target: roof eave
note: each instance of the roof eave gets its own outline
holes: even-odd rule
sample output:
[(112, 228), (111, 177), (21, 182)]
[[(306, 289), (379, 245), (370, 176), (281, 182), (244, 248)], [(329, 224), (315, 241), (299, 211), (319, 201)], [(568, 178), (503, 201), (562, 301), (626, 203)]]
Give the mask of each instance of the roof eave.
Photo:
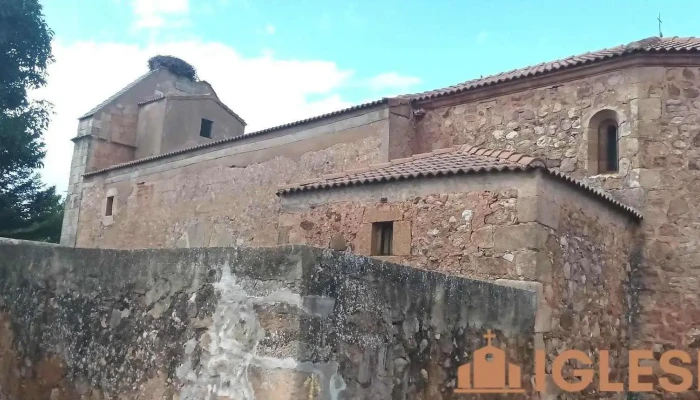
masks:
[(285, 129), (319, 121), (339, 115), (356, 111), (380, 106), (388, 104), (388, 97), (383, 99), (361, 104), (332, 112), (309, 118), (253, 132), (199, 145), (184, 149), (145, 158), (134, 160), (124, 163), (85, 173), (83, 176), (88, 177), (115, 170), (145, 163), (201, 149), (215, 146), (279, 131)]
[(461, 176), (505, 172), (532, 172), (541, 171), (559, 180), (568, 185), (572, 185), (593, 195), (599, 199), (635, 218), (638, 222), (643, 219), (643, 215), (637, 210), (620, 202), (607, 193), (596, 189), (577, 180), (559, 172), (545, 167), (538, 163), (528, 166), (521, 166), (517, 168), (493, 168), (486, 170), (436, 173), (430, 176), (410, 176), (394, 177), (389, 179), (383, 178), (368, 182), (344, 182), (337, 184), (331, 184), (285, 187), (279, 188), (276, 194), (279, 197), (290, 196), (312, 192), (325, 191), (364, 185), (381, 184), (388, 184), (398, 181), (424, 179), (427, 178), (439, 178), (455, 176)]
[[(624, 68), (639, 66), (677, 66), (700, 65), (700, 49), (659, 50), (643, 50), (637, 49), (620, 54), (603, 56), (596, 59), (586, 60), (558, 68), (489, 81), (488, 80), (502, 74), (494, 75), (431, 91), (401, 96), (408, 99), (416, 106), (421, 106), (452, 97), (468, 96), (477, 93), (484, 93), (480, 98), (504, 94), (536, 87), (545, 86), (582, 78), (588, 76)], [(514, 87), (502, 93), (493, 94), (493, 91), (510, 86)], [(520, 83), (525, 83), (526, 87), (518, 87)], [(524, 67), (523, 70), (533, 67)]]

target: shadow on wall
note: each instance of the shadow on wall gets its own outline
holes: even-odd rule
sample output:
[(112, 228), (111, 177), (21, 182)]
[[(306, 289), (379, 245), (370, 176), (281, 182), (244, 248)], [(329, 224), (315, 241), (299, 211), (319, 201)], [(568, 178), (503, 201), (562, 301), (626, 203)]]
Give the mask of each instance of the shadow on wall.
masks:
[(530, 384), (536, 294), (529, 291), (423, 271), (348, 254), (307, 247), (175, 249), (127, 251), (71, 248), (16, 241), (1, 241), (0, 255), (0, 397), (12, 399), (47, 398), (74, 399), (93, 395), (159, 399), (179, 395), (180, 399), (223, 398), (248, 399), (283, 399), (392, 398), (420, 398), (430, 393), (452, 393), (458, 366), (469, 361), (472, 351), (484, 345), (482, 335), (488, 328), (497, 331), (496, 345), (507, 348), (509, 360), (523, 365), (523, 383)]

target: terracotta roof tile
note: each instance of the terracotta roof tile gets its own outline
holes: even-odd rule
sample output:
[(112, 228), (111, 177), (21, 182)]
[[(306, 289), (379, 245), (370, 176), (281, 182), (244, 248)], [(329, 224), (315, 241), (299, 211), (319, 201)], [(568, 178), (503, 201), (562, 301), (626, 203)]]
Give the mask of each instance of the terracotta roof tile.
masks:
[(202, 149), (249, 138), (254, 136), (258, 136), (307, 123), (358, 110), (370, 108), (382, 105), (388, 103), (388, 97), (383, 99), (357, 105), (351, 107), (312, 117), (261, 130), (232, 137), (209, 142), (187, 148), (166, 153), (134, 160), (85, 173), (84, 176), (90, 176), (113, 170), (119, 169), (181, 154), (196, 150)]
[(415, 100), (425, 100), (462, 92), (469, 90), (529, 77), (600, 61), (624, 56), (636, 53), (667, 53), (700, 52), (700, 38), (694, 37), (669, 37), (663, 38), (651, 37), (627, 44), (568, 57), (564, 59), (539, 64), (468, 81), (447, 87), (415, 94), (402, 96)]
[[(456, 146), (414, 156), (400, 160), (407, 160), (399, 163), (391, 162), (373, 165), (365, 168), (327, 175), (315, 180), (309, 180), (285, 187), (280, 187), (277, 193), (281, 195), (375, 183), (430, 177), (509, 171), (523, 171), (540, 170), (558, 179), (582, 189), (641, 219), (642, 215), (638, 211), (619, 202), (608, 194), (558, 172), (546, 168), (544, 163), (541, 159), (509, 151), (504, 152), (471, 146)], [(491, 156), (487, 154), (496, 154), (499, 156)]]
[(486, 171), (494, 171), (509, 170), (513, 171), (530, 169), (538, 159), (515, 153), (507, 160), (500, 158), (481, 155), (485, 153), (493, 153), (493, 150), (468, 146), (457, 146), (448, 148), (436, 150), (430, 153), (417, 154), (411, 157), (391, 162), (373, 165), (368, 168), (354, 171), (348, 171), (324, 176), (321, 180), (308, 183), (300, 183), (281, 191), (281, 193), (289, 193), (324, 188), (345, 186), (367, 182), (397, 180), (423, 176), (433, 176)]

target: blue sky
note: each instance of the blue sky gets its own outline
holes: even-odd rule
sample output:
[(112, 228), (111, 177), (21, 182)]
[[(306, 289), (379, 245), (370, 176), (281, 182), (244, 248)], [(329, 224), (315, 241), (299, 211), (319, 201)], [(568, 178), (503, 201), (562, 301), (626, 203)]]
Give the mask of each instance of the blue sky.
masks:
[(67, 140), (75, 134), (77, 116), (145, 71), (144, 60), (158, 52), (168, 52), (192, 63), (200, 71), (200, 77), (212, 83), (222, 99), (247, 120), (251, 131), (389, 95), (435, 89), (477, 77), (658, 35), (657, 15), (660, 11), (664, 36), (699, 36), (700, 1), (676, 1), (671, 8), (662, 1), (411, 1), (385, 0), (375, 1), (133, 0), (43, 0), (47, 21), (55, 32), (56, 63), (50, 70), (49, 87), (36, 94), (55, 103), (57, 114), (46, 139), (49, 149), (44, 179), (62, 190), (66, 185), (72, 144)]

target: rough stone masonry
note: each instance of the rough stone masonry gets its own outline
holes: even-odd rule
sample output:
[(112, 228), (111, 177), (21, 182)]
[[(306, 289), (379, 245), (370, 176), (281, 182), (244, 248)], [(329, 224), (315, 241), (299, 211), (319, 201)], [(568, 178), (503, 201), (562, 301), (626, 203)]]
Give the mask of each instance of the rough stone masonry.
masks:
[(139, 250), (78, 249), (16, 241), (0, 242), (0, 367), (0, 400), (72, 399), (451, 399), (458, 365), (468, 362), (474, 349), (484, 346), (482, 335), (487, 328), (497, 332), (497, 345), (506, 350), (509, 360), (522, 364), (524, 385), (531, 384), (536, 293), (530, 291), (424, 271), (343, 253), (306, 247)]
[[(693, 350), (700, 347), (700, 223), (700, 38), (652, 37), (640, 41), (468, 81), (442, 89), (376, 101), (236, 137), (240, 125), (231, 126), (214, 139), (200, 137), (198, 130), (177, 125), (178, 112), (158, 111), (163, 101), (149, 102), (156, 92), (170, 96), (216, 95), (208, 84), (189, 82), (164, 71), (146, 75), (82, 117), (78, 127), (61, 242), (69, 246), (125, 249), (224, 246), (271, 246), (289, 239), (325, 247), (345, 244), (351, 252), (363, 248), (362, 224), (370, 223), (360, 212), (388, 200), (390, 205), (409, 208), (396, 222), (395, 237), (405, 242), (396, 261), (471, 278), (526, 279), (542, 265), (556, 271), (550, 282), (554, 310), (562, 311), (566, 328), (560, 337), (586, 338), (600, 329), (602, 338), (627, 337), (629, 342), (618, 341), (619, 346), (653, 349), (657, 357), (667, 349)], [(519, 178), (506, 191), (445, 190), (424, 192), (433, 175), (415, 185), (423, 193), (394, 197), (383, 195), (359, 203), (311, 204), (301, 210), (288, 209), (276, 194), (280, 186), (298, 185), (330, 175), (336, 180), (354, 170), (371, 170), (451, 147), (468, 145), (492, 151), (516, 152), (541, 159), (548, 168), (602, 190), (620, 202), (637, 209), (644, 218), (638, 225), (625, 226), (624, 240), (610, 241), (609, 213), (586, 214), (584, 196), (571, 197), (562, 210), (565, 224), (549, 233), (559, 240), (516, 253), (499, 251), (508, 240), (494, 233), (526, 228), (519, 207), (528, 205), (527, 183)], [(188, 107), (190, 120), (207, 119), (222, 128), (227, 121), (205, 113), (207, 107)], [(380, 189), (396, 191), (408, 183), (396, 179)], [(556, 352), (564, 345), (547, 336), (544, 344)], [(474, 196), (479, 197), (472, 215), (461, 216)], [(148, 129), (153, 117), (172, 129)], [(604, 147), (603, 128), (613, 128), (613, 136)], [(600, 161), (607, 153), (614, 168), (602, 169)], [(345, 188), (350, 199), (364, 189), (356, 186)], [(585, 316), (576, 310), (582, 306), (578, 299), (590, 300)], [(495, 182), (495, 173), (480, 171), (482, 179)], [(590, 348), (594, 341), (580, 339), (575, 346)], [(319, 227), (343, 230), (343, 238)], [(612, 248), (626, 248), (624, 257), (616, 256)], [(161, 146), (140, 146), (153, 138)], [(655, 373), (660, 374), (658, 359), (651, 362)], [(589, 286), (601, 295), (592, 301)], [(465, 208), (444, 220), (464, 202)], [(602, 290), (598, 280), (615, 289)]]

